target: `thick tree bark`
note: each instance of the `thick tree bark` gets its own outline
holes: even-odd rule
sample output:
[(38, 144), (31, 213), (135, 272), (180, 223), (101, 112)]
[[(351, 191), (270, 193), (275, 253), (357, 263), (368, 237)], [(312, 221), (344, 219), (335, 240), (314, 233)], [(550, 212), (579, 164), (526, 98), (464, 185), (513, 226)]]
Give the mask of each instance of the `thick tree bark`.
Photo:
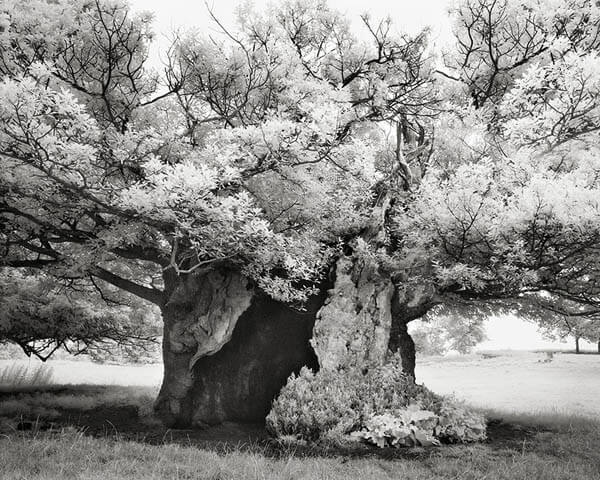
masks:
[(390, 337), (388, 346), (390, 351), (394, 353), (398, 352), (401, 359), (403, 371), (415, 379), (416, 353), (414, 341), (408, 332), (408, 323), (426, 314), (429, 309), (433, 306), (433, 299), (435, 295), (435, 291), (430, 287), (426, 285), (414, 286), (409, 288), (405, 285), (398, 285), (395, 289), (391, 307), (392, 315), (392, 320)]
[(414, 378), (416, 359), (414, 342), (408, 332), (408, 323), (423, 316), (436, 302), (435, 289), (427, 284), (410, 285), (394, 285), (388, 276), (378, 270), (376, 263), (368, 259), (357, 260), (350, 257), (341, 257), (336, 264), (336, 278), (334, 287), (329, 292), (325, 305), (317, 314), (312, 343), (322, 368), (335, 369), (386, 362), (389, 353), (399, 353), (404, 372)]
[(411, 376), (416, 380), (415, 370), (416, 364), (416, 353), (414, 341), (408, 332), (408, 323), (401, 322), (396, 325), (395, 324), (394, 339), (390, 338), (390, 350), (393, 352), (398, 352), (400, 356), (403, 372)]
[(580, 338), (577, 336), (575, 336), (575, 340), (576, 354), (579, 354), (580, 352), (580, 343), (579, 345)]
[(164, 325), (163, 344), (163, 353), (164, 373), (162, 386), (155, 407), (158, 414), (168, 425), (178, 427), (189, 426), (194, 412), (194, 401), (191, 394), (194, 383), (193, 367), (200, 357), (218, 352), (231, 337), (239, 317), (250, 305), (254, 293), (246, 280), (241, 275), (228, 272), (211, 272), (202, 276), (191, 275), (183, 276), (165, 276), (165, 281), (168, 300), (162, 308)]
[(335, 284), (329, 292), (325, 305), (318, 311), (311, 343), (317, 355), (321, 369), (337, 370), (357, 367), (363, 368), (373, 364), (381, 364), (386, 360), (391, 324), (391, 300), (393, 293), (393, 285), (389, 279), (378, 271), (376, 263), (367, 259), (359, 261), (350, 257), (342, 257), (337, 261), (335, 273)]
[(597, 343), (597, 351), (599, 355), (600, 353), (600, 338)]
[(403, 369), (414, 378), (415, 360), (414, 344), (407, 330), (408, 321), (419, 317), (427, 310), (425, 290), (399, 291), (373, 260), (344, 257), (337, 261), (334, 283), (323, 283), (320, 294), (311, 299), (303, 312), (298, 312), (255, 291), (246, 278), (233, 271), (215, 271), (201, 275), (173, 276), (165, 278), (167, 300), (162, 309), (164, 320), (163, 354), (164, 358), (164, 379), (155, 407), (158, 414), (169, 426), (183, 428), (221, 423), (225, 421), (263, 422), (272, 402), (292, 372), (297, 372), (305, 365), (315, 370), (321, 368), (330, 369), (361, 368), (386, 362), (390, 351), (400, 351)]
[(292, 372), (298, 372), (303, 365), (318, 370), (318, 363), (309, 342), (316, 312), (324, 301), (325, 293), (310, 300), (305, 312), (299, 312), (254, 291), (247, 280), (236, 272), (220, 271), (197, 277), (191, 276), (172, 279), (170, 298), (163, 308), (164, 324), (163, 354), (164, 358), (164, 379), (155, 407), (158, 414), (168, 426), (186, 428), (221, 423), (225, 421), (262, 422), (269, 411), (271, 403)]
[(394, 286), (389, 277), (378, 270), (376, 263), (367, 259), (358, 260), (343, 256), (337, 262), (335, 284), (329, 295), (325, 305), (317, 315), (312, 342), (322, 368), (331, 369), (362, 367), (375, 363), (379, 364), (386, 361), (389, 353), (399, 352), (404, 372), (415, 378), (415, 345), (407, 329), (409, 322), (424, 315), (433, 305), (434, 290), (424, 285), (410, 288)]
[[(342, 369), (386, 362), (390, 353), (400, 352), (403, 370), (414, 379), (416, 358), (414, 343), (407, 330), (407, 323), (424, 315), (434, 304), (435, 290), (432, 285), (425, 283), (413, 285), (401, 282), (407, 278), (397, 274), (399, 284), (395, 285), (388, 271), (383, 271), (378, 261), (366, 254), (339, 258), (336, 265), (336, 280), (324, 307), (317, 314), (312, 343), (322, 368), (333, 369)], [(362, 239), (372, 247), (374, 251), (385, 248), (389, 239), (385, 228), (387, 216), (391, 203), (391, 197), (386, 194), (373, 211), (371, 222), (362, 234)], [(407, 270), (412, 270), (415, 263), (424, 272), (431, 265), (422, 265), (422, 261), (416, 258), (406, 258)]]

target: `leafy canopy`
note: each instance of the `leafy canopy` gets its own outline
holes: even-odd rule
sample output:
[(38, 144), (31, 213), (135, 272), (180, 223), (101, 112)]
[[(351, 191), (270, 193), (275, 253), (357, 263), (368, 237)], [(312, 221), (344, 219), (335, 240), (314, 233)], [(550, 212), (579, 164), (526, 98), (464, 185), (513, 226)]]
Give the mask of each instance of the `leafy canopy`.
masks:
[(162, 75), (147, 66), (151, 15), (133, 13), (121, 0), (8, 0), (0, 8), (0, 238), (4, 271), (19, 267), (27, 276), (39, 268), (56, 281), (97, 282), (100, 291), (112, 285), (164, 307), (178, 279), (214, 268), (239, 269), (262, 290), (282, 302), (302, 302), (337, 254), (375, 257), (399, 288), (424, 284), (429, 291), (422, 310), (441, 303), (515, 297), (545, 290), (591, 309), (597, 308), (600, 226), (598, 145), (600, 77), (598, 46), (599, 7), (592, 0), (461, 0), (452, 11), (457, 42), (449, 52), (431, 52), (425, 32), (414, 37), (396, 34), (390, 21), (362, 17), (369, 35), (363, 39), (352, 33), (348, 20), (319, 0), (284, 2), (263, 12), (241, 7), (237, 29), (212, 38), (191, 34), (176, 36)]
[(305, 298), (305, 285), (317, 277), (340, 237), (351, 236), (365, 226), (373, 199), (372, 186), (384, 177), (380, 167), (384, 136), (378, 125), (413, 97), (417, 102), (408, 108), (415, 113), (429, 108), (423, 94), (430, 89), (423, 37), (393, 39), (384, 24), (374, 29), (370, 42), (359, 42), (349, 31), (347, 22), (320, 2), (284, 4), (265, 18), (248, 11), (235, 37), (227, 31), (217, 42), (193, 36), (178, 38), (171, 49), (164, 79), (145, 67), (150, 36), (148, 15), (133, 15), (123, 2), (49, 2), (34, 0), (3, 5), (0, 129), (4, 168), (1, 176), (4, 264), (15, 267), (49, 267), (54, 275), (96, 276), (159, 304), (163, 301), (160, 274), (185, 274), (219, 265), (239, 268), (271, 296), (286, 301)]

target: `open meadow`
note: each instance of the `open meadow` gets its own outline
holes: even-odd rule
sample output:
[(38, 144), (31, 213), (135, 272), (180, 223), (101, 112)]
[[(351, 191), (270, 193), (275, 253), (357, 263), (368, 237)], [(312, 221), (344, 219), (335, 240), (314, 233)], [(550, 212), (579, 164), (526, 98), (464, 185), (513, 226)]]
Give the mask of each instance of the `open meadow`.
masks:
[[(550, 361), (545, 353), (499, 352), (455, 357), (422, 358), (417, 369), (418, 380), (439, 393), (456, 395), (486, 412), (489, 420), (488, 441), (479, 444), (403, 449), (351, 448), (347, 450), (281, 445), (268, 438), (260, 426), (230, 424), (201, 431), (166, 430), (152, 419), (152, 400), (157, 391), (162, 371), (162, 365), (100, 365), (85, 361), (54, 360), (38, 371), (38, 378), (44, 385), (3, 386), (0, 390), (0, 478), (5, 479), (276, 479), (538, 479), (600, 479), (600, 403), (600, 355), (556, 354)], [(9, 380), (6, 372), (28, 362), (1, 360), (0, 365), (4, 383)], [(37, 370), (32, 360), (29, 371)]]
[(444, 394), (455, 394), (477, 407), (485, 409), (494, 409), (505, 412), (527, 413), (534, 412), (556, 413), (569, 415), (574, 414), (600, 419), (600, 355), (555, 354), (550, 361), (548, 354), (517, 351), (487, 353), (449, 357), (430, 357), (417, 362), (416, 376), (418, 380), (436, 392)]

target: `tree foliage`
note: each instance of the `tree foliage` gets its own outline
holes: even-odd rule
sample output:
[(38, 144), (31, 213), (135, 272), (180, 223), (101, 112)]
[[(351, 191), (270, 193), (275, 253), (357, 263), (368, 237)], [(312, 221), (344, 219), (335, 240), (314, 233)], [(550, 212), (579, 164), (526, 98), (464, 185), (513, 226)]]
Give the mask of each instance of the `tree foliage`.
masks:
[[(431, 82), (418, 71), (424, 67), (423, 39), (391, 41), (383, 24), (372, 34), (382, 48), (357, 45), (344, 21), (325, 8), (313, 23), (318, 5), (297, 9), (291, 3), (269, 21), (249, 14), (235, 39), (226, 31), (226, 41), (216, 43), (193, 37), (180, 38), (172, 47), (164, 94), (159, 92), (153, 74), (143, 68), (149, 36), (146, 16), (133, 16), (122, 2), (61, 2), (56, 5), (37, 1), (8, 3), (3, 17), (8, 25), (3, 29), (2, 142), (5, 172), (3, 176), (5, 265), (17, 267), (52, 267), (58, 274), (93, 275), (159, 304), (163, 301), (159, 289), (149, 285), (160, 270), (180, 274), (219, 264), (235, 265), (273, 296), (288, 301), (305, 295), (294, 283), (313, 280), (339, 237), (360, 230), (372, 199), (370, 188), (376, 179), (378, 133), (368, 122), (354, 129), (367, 118), (382, 119), (389, 115), (387, 107), (415, 97)], [(48, 15), (48, 37), (28, 35)], [(144, 261), (145, 284), (132, 283), (138, 272), (121, 273), (123, 268), (136, 270)], [(415, 101), (414, 110), (427, 108), (428, 101)], [(382, 81), (394, 77), (396, 86)]]
[(19, 345), (28, 356), (34, 355), (43, 360), (47, 359), (60, 347), (73, 354), (90, 353), (97, 356), (102, 352), (121, 349), (134, 356), (151, 349), (160, 334), (160, 319), (157, 311), (131, 298), (123, 299), (115, 291), (111, 298), (102, 299), (97, 291), (91, 291), (85, 283), (68, 288), (58, 284), (50, 277), (43, 275), (34, 276), (11, 272), (0, 278), (0, 342), (11, 342)]
[(432, 315), (428, 314), (424, 319), (414, 326), (411, 332), (417, 352), (427, 355), (442, 355), (450, 351), (457, 352), (463, 354), (470, 353), (476, 345), (486, 340), (484, 324), (486, 317), (479, 314), (471, 315), (452, 314)]
[(530, 300), (531, 306), (520, 309), (526, 319), (536, 324), (543, 335), (551, 340), (564, 340), (569, 337), (575, 338), (576, 352), (579, 353), (579, 340), (582, 339), (600, 345), (600, 316), (588, 306), (553, 295), (533, 296)]
[[(573, 16), (565, 16), (565, 4), (529, 2), (465, 2), (458, 11), (459, 39), (473, 28), (486, 32), (521, 32), (532, 39), (534, 25), (546, 32), (544, 53), (522, 62), (523, 70), (505, 86), (506, 92), (497, 98), (492, 93), (486, 94), (487, 104), (473, 99), (470, 104), (454, 105), (442, 117), (444, 133), (452, 137), (450, 130), (457, 126), (459, 134), (468, 130), (468, 134), (455, 139), (451, 145), (459, 144), (453, 168), (432, 169), (421, 185), (419, 198), (412, 203), (408, 214), (399, 220), (398, 227), (409, 231), (407, 246), (430, 258), (439, 284), (464, 296), (466, 292), (473, 296), (518, 296), (528, 292), (547, 291), (594, 308), (597, 303), (598, 234), (597, 131), (600, 126), (596, 90), (599, 74), (596, 45), (592, 37), (594, 29), (582, 29), (581, 37), (560, 32), (580, 30), (569, 22), (598, 22), (598, 9), (593, 2), (579, 2), (577, 8), (586, 7), (588, 14), (583, 21), (573, 1), (567, 3)], [(496, 68), (502, 68), (492, 61), (492, 67), (479, 57), (490, 54), (480, 47), (465, 50), (460, 47), (461, 76), (468, 66), (481, 68), (497, 78)], [(508, 51), (513, 58), (527, 59), (532, 42), (496, 43), (493, 52)], [(465, 93), (480, 95), (483, 90), (462, 76)], [(525, 4), (533, 16), (542, 12), (539, 22), (505, 9), (523, 9)], [(547, 27), (561, 21), (561, 29)], [(471, 11), (468, 21), (464, 9)]]
[(300, 306), (338, 255), (374, 259), (402, 293), (418, 289), (423, 294), (400, 309), (406, 323), (437, 305), (502, 298), (521, 298), (525, 293), (548, 292), (592, 310), (597, 308), (600, 228), (598, 143), (600, 76), (597, 35), (600, 13), (592, 0), (463, 0), (453, 11), (457, 48), (444, 54), (444, 69), (427, 44), (427, 31), (412, 37), (396, 33), (390, 21), (361, 18), (369, 35), (363, 39), (352, 32), (349, 21), (320, 0), (284, 2), (262, 13), (247, 7), (240, 9), (237, 28), (230, 31), (214, 19), (222, 33), (210, 39), (193, 33), (176, 37), (162, 75), (147, 66), (151, 16), (135, 13), (121, 0), (10, 0), (0, 5), (0, 235), (3, 275), (20, 268), (20, 279), (35, 291), (37, 280), (115, 287), (164, 308), (180, 279), (218, 268), (240, 271), (272, 298)]
[(543, 334), (548, 338), (555, 340), (564, 340), (570, 337), (574, 338), (576, 342), (577, 353), (579, 353), (579, 340), (582, 339), (594, 343), (600, 342), (600, 319), (596, 318), (582, 317), (556, 316), (551, 316), (537, 323)]

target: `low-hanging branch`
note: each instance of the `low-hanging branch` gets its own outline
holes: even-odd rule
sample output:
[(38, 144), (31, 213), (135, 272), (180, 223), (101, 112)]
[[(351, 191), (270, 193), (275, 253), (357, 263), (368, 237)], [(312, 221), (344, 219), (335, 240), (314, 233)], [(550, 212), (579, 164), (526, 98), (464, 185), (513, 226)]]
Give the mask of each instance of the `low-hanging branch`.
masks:
[(155, 288), (147, 287), (119, 276), (97, 265), (90, 270), (90, 274), (102, 280), (141, 298), (149, 301), (159, 306), (163, 304), (164, 300), (163, 295), (163, 291)]

